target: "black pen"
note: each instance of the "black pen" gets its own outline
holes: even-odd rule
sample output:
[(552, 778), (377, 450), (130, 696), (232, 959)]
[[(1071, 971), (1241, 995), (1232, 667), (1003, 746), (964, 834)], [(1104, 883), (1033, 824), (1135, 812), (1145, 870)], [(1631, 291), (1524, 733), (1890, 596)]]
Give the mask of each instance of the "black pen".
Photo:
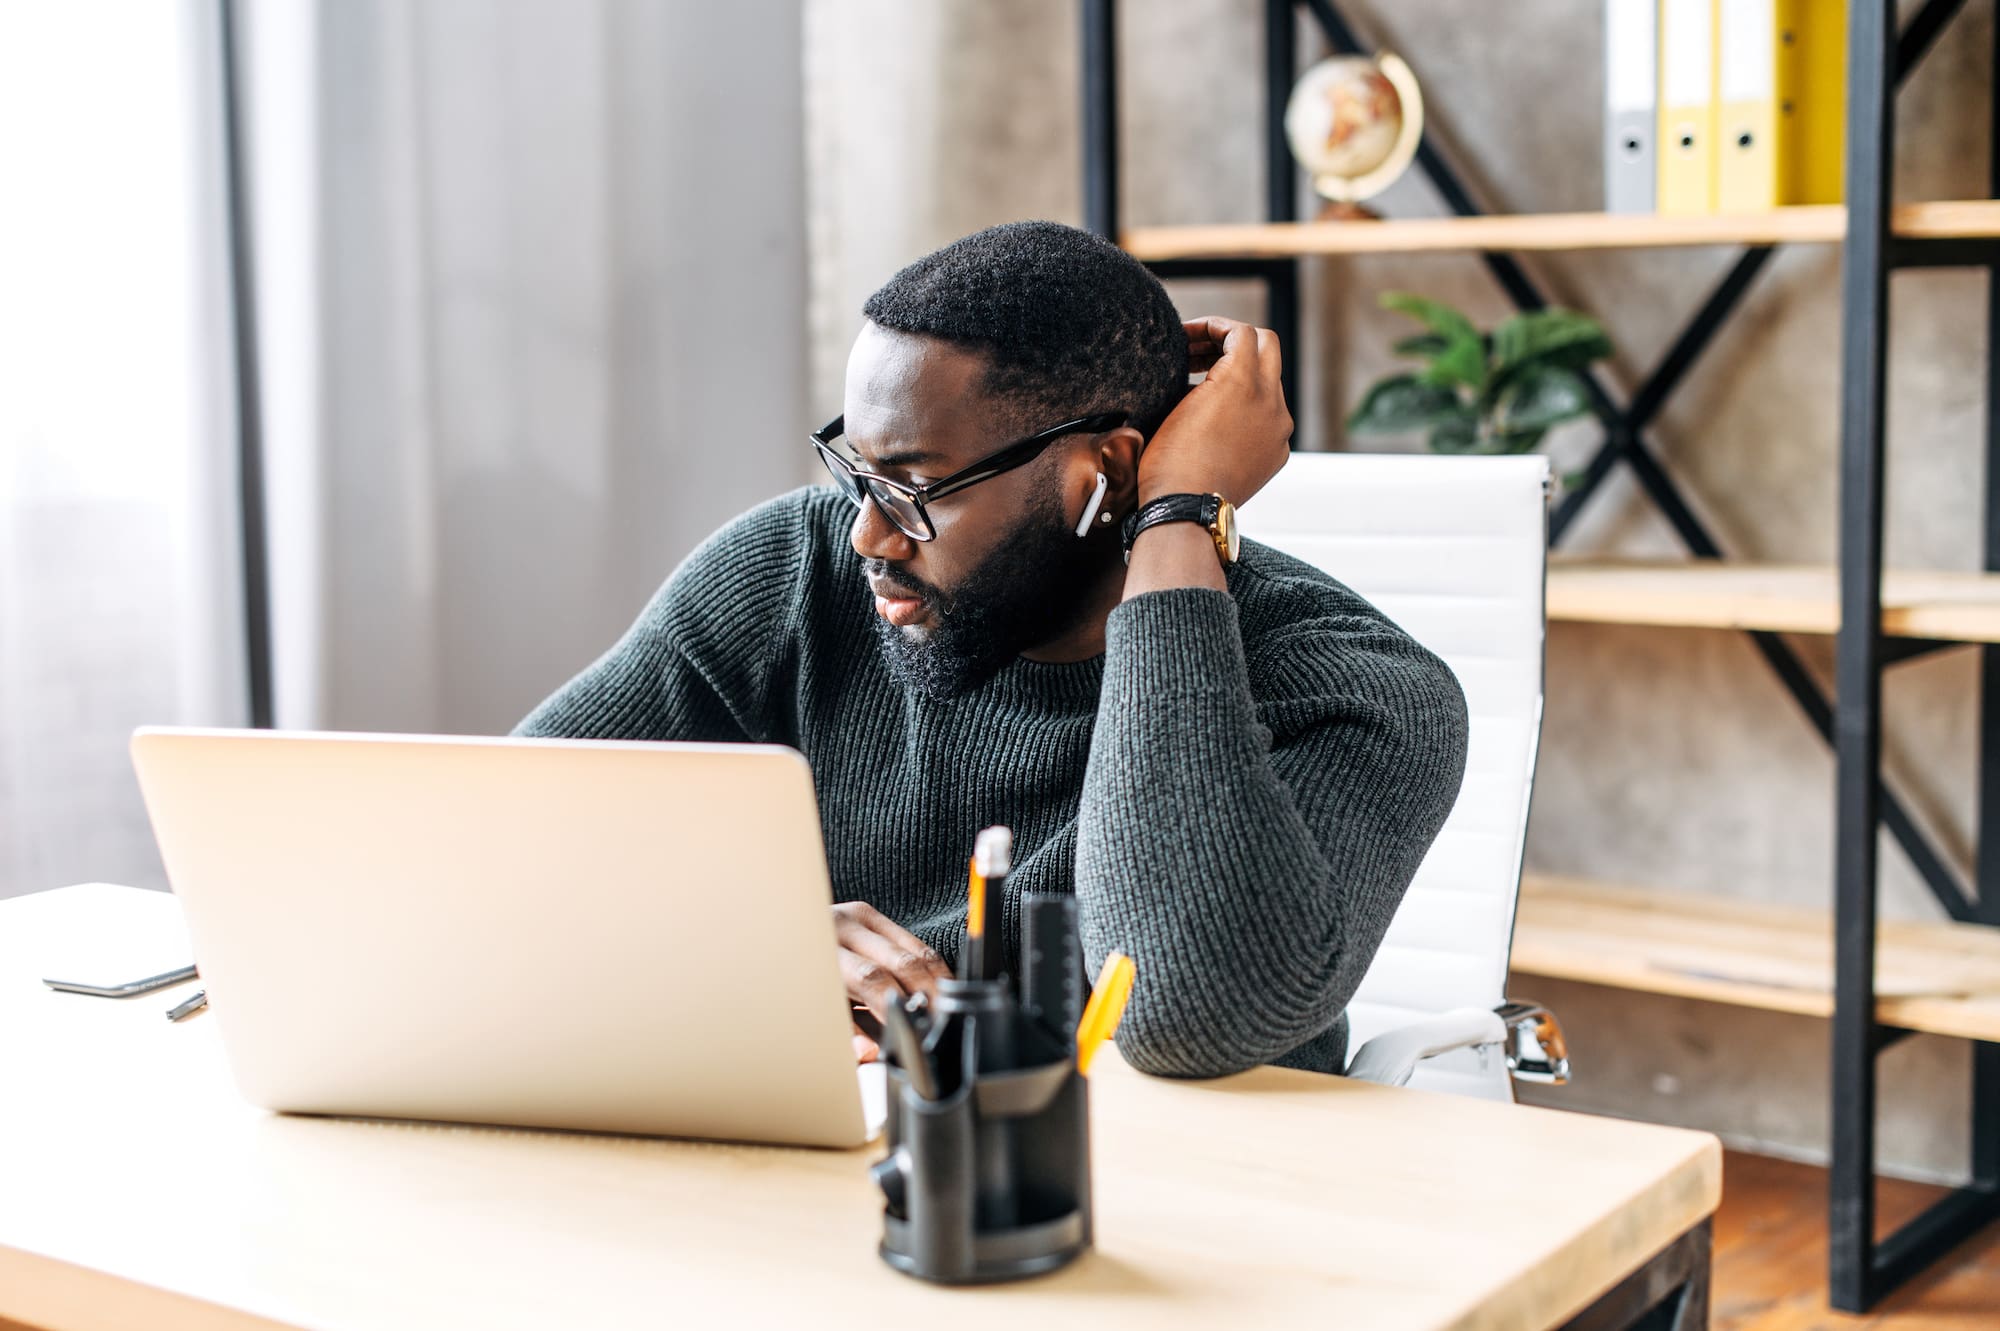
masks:
[(889, 1048), (913, 1088), (925, 1099), (937, 1099), (939, 1090), (935, 1074), (920, 1038), (900, 996), (890, 998), (886, 1006), (883, 1027)]

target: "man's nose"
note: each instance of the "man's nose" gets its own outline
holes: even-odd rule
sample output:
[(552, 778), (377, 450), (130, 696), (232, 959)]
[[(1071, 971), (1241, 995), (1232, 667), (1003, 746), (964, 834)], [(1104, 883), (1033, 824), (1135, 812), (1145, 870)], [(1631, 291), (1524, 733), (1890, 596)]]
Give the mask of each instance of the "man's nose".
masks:
[(850, 530), (850, 545), (863, 558), (895, 563), (907, 561), (916, 555), (918, 543), (889, 520), (871, 497), (865, 500), (856, 511)]

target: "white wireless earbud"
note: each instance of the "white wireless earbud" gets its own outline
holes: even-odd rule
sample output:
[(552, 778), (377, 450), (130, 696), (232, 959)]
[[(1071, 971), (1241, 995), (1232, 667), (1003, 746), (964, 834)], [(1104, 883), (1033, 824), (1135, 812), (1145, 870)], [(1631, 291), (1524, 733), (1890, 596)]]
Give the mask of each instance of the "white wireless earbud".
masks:
[(1097, 477), (1096, 487), (1076, 528), (1076, 534), (1080, 539), (1088, 534), (1092, 520), (1096, 516), (1108, 488), (1108, 479), (1101, 471)]

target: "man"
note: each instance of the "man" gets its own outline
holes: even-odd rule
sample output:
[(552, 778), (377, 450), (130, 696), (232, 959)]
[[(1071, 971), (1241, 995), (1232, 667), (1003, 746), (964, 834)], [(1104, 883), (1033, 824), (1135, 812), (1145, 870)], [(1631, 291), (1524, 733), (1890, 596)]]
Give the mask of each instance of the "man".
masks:
[[(1345, 1067), (1346, 1006), (1461, 784), (1466, 734), (1464, 697), (1449, 669), (1339, 582), (1250, 541), (1231, 560), (1225, 508), (1249, 500), (1286, 461), (1291, 424), (1279, 385), (1280, 350), (1272, 332), (1218, 317), (1182, 324), (1159, 281), (1108, 241), (1050, 222), (981, 231), (907, 267), (870, 298), (847, 368), (844, 415), (813, 439), (837, 484), (789, 493), (731, 522), (686, 559), (620, 642), (521, 724), (524, 735), (781, 742), (801, 749), (814, 771), (833, 883), (842, 968), (851, 997), (880, 1011), (888, 994), (928, 991), (963, 943), (967, 854), (980, 827), (1010, 825), (1017, 849), (1002, 914), (1009, 967), (1017, 960), (1020, 892), (1075, 892), (1089, 966), (1115, 948), (1135, 958), (1138, 979), (1117, 1042), (1131, 1064), (1156, 1075), (1214, 1076), (1270, 1062), (1337, 1073)], [(755, 920), (740, 940), (694, 940), (754, 952)]]

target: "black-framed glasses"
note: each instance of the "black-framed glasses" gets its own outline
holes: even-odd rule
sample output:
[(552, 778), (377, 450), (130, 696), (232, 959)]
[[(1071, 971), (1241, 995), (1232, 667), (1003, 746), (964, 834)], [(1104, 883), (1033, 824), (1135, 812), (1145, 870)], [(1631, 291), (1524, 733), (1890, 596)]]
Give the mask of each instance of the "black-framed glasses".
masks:
[(1098, 433), (1116, 428), (1128, 422), (1126, 413), (1104, 413), (1071, 420), (1007, 445), (979, 461), (933, 483), (915, 485), (859, 468), (853, 461), (833, 448), (832, 442), (844, 433), (844, 414), (808, 436), (839, 489), (860, 509), (870, 498), (900, 531), (918, 542), (934, 541), (936, 532), (927, 512), (927, 504), (1029, 463), (1060, 438), (1077, 432)]

